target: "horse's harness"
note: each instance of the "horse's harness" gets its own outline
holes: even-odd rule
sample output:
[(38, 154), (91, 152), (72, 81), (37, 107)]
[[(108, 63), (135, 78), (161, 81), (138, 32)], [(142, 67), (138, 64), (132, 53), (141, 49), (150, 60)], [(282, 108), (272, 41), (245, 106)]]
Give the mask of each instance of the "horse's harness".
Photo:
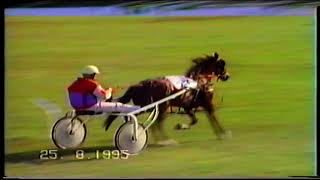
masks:
[[(202, 85), (200, 85), (201, 86), (197, 88), (196, 90), (196, 94), (193, 98), (192, 103), (196, 103), (195, 102), (201, 89), (202, 88), (203, 88), (205, 92), (209, 91), (207, 92), (212, 92), (213, 90), (213, 88), (209, 88), (213, 86), (213, 83), (209, 81), (208, 82)], [(202, 86), (204, 87), (200, 87)]]
[[(197, 78), (196, 77), (197, 84), (198, 82), (198, 87), (194, 90), (196, 90), (196, 94), (193, 97), (191, 101), (191, 104), (195, 103), (198, 97), (200, 90), (202, 89), (207, 92), (207, 90), (205, 89), (209, 89), (209, 91), (208, 92), (213, 91), (213, 88), (212, 90), (210, 89), (209, 88), (213, 86), (213, 82), (212, 84), (211, 79), (207, 79), (207, 77), (206, 76), (202, 76)], [(155, 80), (146, 80), (141, 83), (151, 87), (155, 85), (154, 84), (155, 82), (160, 80), (161, 81), (168, 83), (172, 90), (174, 88), (172, 84), (168, 82), (165, 78), (159, 78)], [(184, 98), (187, 94), (188, 91), (182, 95), (181, 98)], [(151, 103), (153, 102), (153, 98), (151, 96), (150, 99)], [(205, 82), (202, 81), (205, 80)]]
[[(196, 93), (193, 97), (191, 103), (192, 104), (194, 104), (196, 101), (198, 97), (198, 95), (201, 89), (204, 89), (205, 92), (207, 92), (206, 88), (207, 90), (208, 88), (208, 92), (212, 92), (213, 90), (213, 88), (209, 88), (213, 86), (213, 82), (211, 82), (211, 78), (209, 78), (206, 76), (202, 76), (202, 78), (200, 77), (196, 78), (198, 85), (198, 87), (196, 89)], [(182, 96), (183, 99), (185, 97), (187, 93), (184, 93)], [(207, 82), (203, 83), (203, 79), (207, 80), (205, 81)]]

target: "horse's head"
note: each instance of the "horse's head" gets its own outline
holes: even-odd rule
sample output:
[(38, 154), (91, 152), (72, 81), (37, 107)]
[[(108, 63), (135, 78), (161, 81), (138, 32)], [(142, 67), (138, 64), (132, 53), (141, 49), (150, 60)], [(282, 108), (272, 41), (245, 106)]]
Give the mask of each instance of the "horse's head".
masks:
[(227, 81), (229, 79), (230, 75), (227, 71), (226, 67), (226, 63), (225, 60), (221, 59), (218, 59), (220, 60), (216, 61), (216, 71), (214, 71), (215, 75), (217, 75), (217, 80), (221, 79), (223, 81)]
[(219, 59), (219, 54), (216, 52), (211, 55), (206, 55), (203, 57), (199, 57), (192, 60), (193, 64), (186, 74), (187, 77), (190, 77), (196, 80), (205, 76), (207, 81), (216, 80), (216, 81), (220, 80), (224, 81), (228, 80), (230, 76), (226, 68), (226, 61), (223, 59)]

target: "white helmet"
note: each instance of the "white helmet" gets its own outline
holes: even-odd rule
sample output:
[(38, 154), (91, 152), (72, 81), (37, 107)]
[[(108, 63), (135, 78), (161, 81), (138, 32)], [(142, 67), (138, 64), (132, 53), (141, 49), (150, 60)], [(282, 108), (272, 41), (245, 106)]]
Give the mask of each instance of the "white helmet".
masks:
[(96, 66), (92, 65), (89, 65), (85, 67), (81, 72), (83, 74), (95, 74), (93, 73), (97, 74), (100, 74), (99, 70)]

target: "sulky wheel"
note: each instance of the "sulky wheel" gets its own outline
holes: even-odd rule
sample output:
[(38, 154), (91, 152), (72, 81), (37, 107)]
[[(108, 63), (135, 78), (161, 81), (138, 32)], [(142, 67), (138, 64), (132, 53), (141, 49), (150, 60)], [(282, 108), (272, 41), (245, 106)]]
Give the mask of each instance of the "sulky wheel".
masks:
[(143, 150), (144, 150), (147, 145), (148, 137), (147, 131), (145, 130), (143, 125), (139, 123), (138, 126), (137, 135), (137, 139), (135, 142), (133, 139), (134, 134), (133, 130), (134, 126), (132, 122), (127, 122), (120, 126), (120, 127), (117, 131), (115, 137), (115, 144), (117, 149), (121, 151), (124, 151), (132, 155), (135, 155), (139, 153)]
[(75, 148), (80, 146), (84, 141), (86, 137), (86, 134), (87, 130), (85, 124), (83, 124), (81, 120), (78, 118), (73, 119), (72, 123), (72, 118), (68, 118), (64, 117), (56, 122), (53, 128), (52, 127), (51, 137), (54, 143), (58, 148), (63, 149)]

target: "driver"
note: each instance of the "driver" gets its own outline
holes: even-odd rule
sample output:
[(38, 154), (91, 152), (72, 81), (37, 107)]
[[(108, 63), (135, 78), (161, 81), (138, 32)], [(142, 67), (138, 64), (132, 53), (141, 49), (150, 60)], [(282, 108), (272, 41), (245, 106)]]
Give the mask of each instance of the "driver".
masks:
[(115, 91), (112, 88), (104, 89), (95, 79), (96, 74), (100, 74), (100, 73), (97, 67), (92, 65), (87, 65), (81, 72), (83, 77), (79, 78), (75, 81), (68, 87), (68, 91), (69, 99), (71, 106), (76, 110), (88, 110), (98, 112), (115, 112), (126, 113), (134, 111), (140, 108), (139, 106), (134, 106), (125, 104), (118, 102), (105, 102), (111, 100), (113, 91)]

